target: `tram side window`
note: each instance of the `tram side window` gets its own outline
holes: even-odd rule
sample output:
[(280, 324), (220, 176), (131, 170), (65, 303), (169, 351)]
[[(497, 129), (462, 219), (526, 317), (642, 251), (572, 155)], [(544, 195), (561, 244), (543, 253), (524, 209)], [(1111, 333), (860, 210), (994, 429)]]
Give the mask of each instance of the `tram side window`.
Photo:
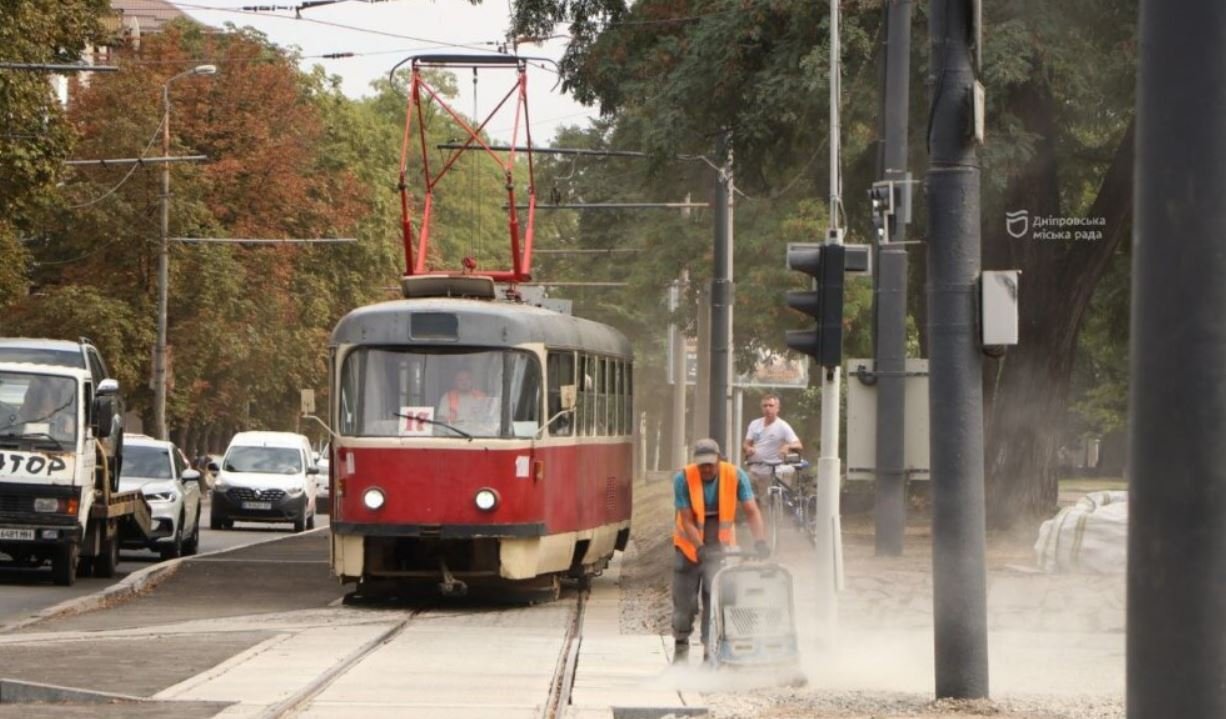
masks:
[(589, 355), (584, 355), (581, 367), (580, 377), (583, 412), (582, 417), (581, 432), (582, 436), (594, 436), (596, 432), (596, 358)]
[(624, 366), (624, 392), (623, 399), (625, 415), (627, 419), (627, 425), (624, 433), (628, 435), (633, 434), (634, 428), (635, 418), (633, 410), (633, 365), (627, 361)]
[(605, 358), (595, 358), (596, 396), (595, 408), (596, 418), (594, 434), (602, 436), (607, 433), (607, 362)]
[(613, 362), (615, 369), (615, 388), (613, 406), (613, 411), (615, 415), (612, 434), (617, 435), (625, 435), (626, 424), (625, 419), (623, 398), (624, 396), (624, 363), (619, 360)]
[(573, 390), (575, 383), (575, 357), (573, 352), (552, 351), (548, 354), (547, 361), (548, 385), (548, 418), (554, 418), (550, 427), (550, 434), (554, 436), (571, 436), (575, 417), (575, 413), (563, 414), (562, 387), (570, 386)]
[(506, 369), (503, 374), (504, 380), (508, 385), (505, 395), (511, 399), (508, 408), (513, 436), (518, 437), (534, 437), (540, 426), (541, 384), (539, 365), (532, 356), (525, 353), (509, 353), (505, 355)]

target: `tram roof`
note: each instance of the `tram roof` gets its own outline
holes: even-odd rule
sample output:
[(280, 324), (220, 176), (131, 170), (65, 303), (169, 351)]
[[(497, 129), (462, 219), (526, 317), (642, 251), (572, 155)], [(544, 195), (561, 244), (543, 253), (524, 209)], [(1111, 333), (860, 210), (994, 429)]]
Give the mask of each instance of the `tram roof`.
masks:
[(400, 345), (511, 346), (529, 343), (543, 343), (548, 346), (627, 356), (631, 354), (630, 344), (623, 334), (607, 325), (538, 307), (515, 302), (449, 298), (431, 298), (387, 301), (355, 309), (340, 320), (332, 334), (330, 344)]

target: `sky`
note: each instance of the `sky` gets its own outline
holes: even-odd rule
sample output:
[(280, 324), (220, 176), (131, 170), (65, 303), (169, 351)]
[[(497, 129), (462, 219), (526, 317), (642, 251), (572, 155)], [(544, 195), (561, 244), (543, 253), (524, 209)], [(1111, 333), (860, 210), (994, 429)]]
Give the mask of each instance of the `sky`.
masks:
[[(426, 52), (467, 53), (493, 52), (504, 41), (510, 17), (509, 0), (486, 0), (478, 6), (463, 0), (386, 0), (378, 2), (354, 0), (303, 10), (299, 19), (292, 10), (253, 12), (240, 9), (256, 5), (283, 7), (301, 5), (300, 0), (170, 0), (180, 10), (208, 25), (221, 27), (227, 23), (257, 28), (278, 46), (299, 48), (305, 70), (320, 64), (328, 74), (341, 76), (343, 93), (354, 98), (371, 95), (370, 83), (377, 78), (386, 77), (394, 65), (409, 55)], [(586, 126), (595, 111), (581, 105), (555, 87), (557, 76), (552, 67), (544, 64), (528, 68), (528, 102), (533, 144), (548, 144), (560, 125)], [(507, 70), (480, 70), (474, 94), (472, 72), (465, 69), (456, 72), (460, 94), (452, 106), (466, 115), (484, 118), (513, 86), (514, 72)], [(486, 127), (492, 137), (509, 142), (514, 121), (514, 106), (510, 100)], [(565, 49), (566, 38), (557, 38), (541, 44), (520, 45), (520, 54), (559, 60)], [(356, 53), (355, 58), (323, 59), (316, 56), (334, 53)]]

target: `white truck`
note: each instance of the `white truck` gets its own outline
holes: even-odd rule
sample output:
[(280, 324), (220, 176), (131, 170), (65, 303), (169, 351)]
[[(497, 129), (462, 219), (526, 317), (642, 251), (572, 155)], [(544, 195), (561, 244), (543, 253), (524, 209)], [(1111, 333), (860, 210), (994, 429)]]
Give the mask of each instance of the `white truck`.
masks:
[(150, 532), (150, 509), (139, 491), (117, 492), (122, 449), (122, 417), (118, 383), (112, 379), (97, 380), (88, 368), (24, 361), (4, 361), (0, 354), (0, 553), (19, 566), (36, 567), (50, 561), (54, 582), (70, 586), (78, 575), (109, 577), (115, 572), (121, 535), (136, 534), (147, 537)]

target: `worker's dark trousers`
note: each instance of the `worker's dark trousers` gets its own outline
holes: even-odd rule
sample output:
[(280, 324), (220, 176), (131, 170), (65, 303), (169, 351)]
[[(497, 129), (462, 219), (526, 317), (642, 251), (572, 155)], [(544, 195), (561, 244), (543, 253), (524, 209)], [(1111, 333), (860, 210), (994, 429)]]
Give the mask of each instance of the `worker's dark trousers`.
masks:
[(674, 548), (674, 563), (672, 585), (673, 611), (673, 632), (676, 643), (687, 643), (692, 632), (694, 619), (699, 610), (698, 601), (701, 593), (701, 615), (700, 636), (705, 647), (707, 643), (709, 628), (710, 600), (710, 591), (715, 573), (720, 569), (720, 562), (715, 559), (709, 559), (701, 565), (689, 561), (679, 549)]

